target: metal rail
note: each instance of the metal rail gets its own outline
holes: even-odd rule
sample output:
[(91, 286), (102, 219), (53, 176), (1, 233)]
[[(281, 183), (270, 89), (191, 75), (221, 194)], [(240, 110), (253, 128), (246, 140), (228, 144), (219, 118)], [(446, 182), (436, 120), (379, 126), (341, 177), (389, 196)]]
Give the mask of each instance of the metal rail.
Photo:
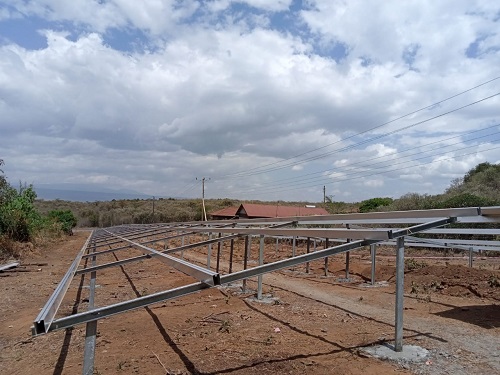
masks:
[(85, 243), (75, 258), (62, 280), (38, 315), (34, 322), (32, 329), (32, 334), (36, 335), (48, 332), (56, 314), (58, 309), (71, 282), (84, 252), (85, 252), (94, 232), (91, 232)]

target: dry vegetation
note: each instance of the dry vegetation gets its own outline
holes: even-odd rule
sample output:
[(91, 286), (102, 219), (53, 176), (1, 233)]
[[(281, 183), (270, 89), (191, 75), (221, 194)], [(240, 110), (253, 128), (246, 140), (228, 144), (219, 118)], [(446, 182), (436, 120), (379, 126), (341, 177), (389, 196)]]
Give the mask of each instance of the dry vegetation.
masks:
[[(101, 202), (72, 202), (59, 200), (51, 201), (38, 200), (36, 203), (37, 209), (43, 213), (53, 210), (71, 210), (77, 218), (79, 227), (105, 227), (130, 223), (139, 224), (158, 222), (172, 222), (199, 221), (202, 217), (202, 207), (200, 199), (158, 199), (154, 201), (154, 216), (153, 212), (153, 200), (143, 200), (139, 199), (129, 200), (117, 200)], [(250, 203), (262, 203), (274, 205), (295, 205), (304, 206), (308, 204), (315, 204), (319, 207), (324, 207), (331, 213), (337, 213), (358, 212), (358, 204), (340, 202), (328, 203), (290, 202), (272, 202), (246, 201)], [(239, 205), (243, 201), (227, 199), (207, 199), (206, 206), (208, 213), (227, 207)]]

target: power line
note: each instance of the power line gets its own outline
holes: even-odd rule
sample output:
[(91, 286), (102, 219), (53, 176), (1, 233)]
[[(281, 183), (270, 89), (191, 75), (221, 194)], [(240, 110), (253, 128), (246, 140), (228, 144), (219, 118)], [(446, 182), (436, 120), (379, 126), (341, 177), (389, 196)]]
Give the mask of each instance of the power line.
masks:
[[(390, 153), (370, 159), (370, 161), (386, 158), (392, 156), (400, 155), (399, 158), (408, 158), (412, 156), (423, 154), (425, 152), (421, 151), (406, 155), (402, 155), (402, 154), (412, 150), (418, 149), (432, 145), (438, 144), (438, 146), (430, 150), (425, 151), (426, 153), (439, 149), (452, 147), (452, 146), (461, 144), (463, 142), (459, 142), (442, 146), (441, 143), (445, 141), (486, 130), (499, 126), (500, 124), (496, 124), (487, 128), (436, 141), (397, 152)], [(305, 175), (281, 179), (272, 183), (265, 185), (264, 190), (259, 190), (264, 193), (266, 189), (274, 188), (287, 185), (291, 183), (295, 184), (300, 183), (316, 181), (324, 181), (324, 176), (303, 178), (309, 176), (327, 173), (334, 173), (338, 171), (335, 169), (329, 169), (310, 173)], [(347, 164), (337, 169), (346, 169), (346, 167), (350, 167), (361, 164), (363, 168), (368, 168), (377, 165), (390, 162), (392, 160), (384, 160), (373, 163), (365, 164), (367, 160), (363, 160), (356, 162)], [(418, 160), (429, 157), (436, 156), (476, 146), (477, 145), (473, 145), (436, 154), (427, 154), (421, 158), (413, 159), (414, 160)], [(469, 142), (499, 134), (500, 132), (494, 132), (492, 133), (466, 140)], [(244, 190), (239, 192), (244, 192), (248, 190)], [(342, 170), (337, 172), (342, 173)], [(401, 164), (401, 162), (395, 164)]]
[(270, 172), (286, 168), (290, 166), (300, 165), (306, 162), (320, 159), (340, 152), (345, 151), (370, 142), (375, 141), (411, 128), (447, 115), (490, 99), (496, 96), (500, 95), (500, 92), (497, 93), (451, 110), (421, 121), (409, 125), (380, 135), (342, 148), (304, 159), (298, 162), (294, 162), (260, 171), (254, 171), (248, 170), (248, 172), (242, 172), (231, 178), (238, 178), (256, 175)]
[[(436, 144), (440, 144), (445, 141), (470, 135), (474, 133), (481, 132), (500, 126), (500, 123), (488, 127), (461, 134), (436, 141), (413, 147), (403, 150), (390, 153), (376, 157), (370, 158), (370, 161), (388, 157), (388, 156), (401, 154), (412, 150), (419, 149), (432, 145)], [(327, 173), (336, 171), (330, 168), (323, 170), (309, 173), (298, 176), (290, 177), (277, 180), (279, 181), (284, 181), (303, 180), (304, 176), (309, 176)], [(342, 166), (342, 168), (362, 164), (366, 162), (365, 160), (361, 160), (356, 162), (346, 164)], [(466, 140), (469, 142), (475, 140), (487, 137), (499, 133), (497, 132)], [(400, 157), (406, 157), (418, 154), (420, 153), (416, 153)], [(452, 145), (438, 146), (441, 147), (449, 147), (455, 144), (450, 144)], [(432, 151), (433, 150), (428, 150), (425, 152)], [(459, 144), (460, 142), (454, 143)]]
[[(371, 128), (362, 132), (343, 138), (339, 140), (318, 148), (313, 149), (290, 157), (282, 160), (270, 163), (260, 166), (248, 169), (244, 171), (229, 173), (225, 175), (219, 176), (220, 179), (243, 174), (246, 175), (247, 173), (285, 162), (286, 161), (291, 160), (310, 153), (314, 152), (355, 137), (369, 132), (387, 125), (394, 122), (422, 111), (431, 108), (464, 94), (485, 85), (494, 81), (500, 79), (500, 76), (499, 76), (482, 83), (466, 90), (451, 96), (427, 106), (416, 110), (384, 123)], [(293, 165), (297, 163), (292, 163)], [(289, 166), (290, 164), (286, 165)]]
[[(329, 182), (316, 183), (312, 185), (308, 186), (294, 187), (293, 188), (280, 190), (280, 192), (284, 192), (324, 185), (330, 185), (338, 182), (342, 182), (354, 180), (369, 177), (374, 175), (378, 175), (401, 170), (413, 167), (418, 167), (439, 162), (450, 160), (454, 160), (460, 157), (472, 155), (477, 154), (477, 150), (476, 152), (467, 153), (444, 159), (430, 161), (430, 162), (414, 165), (410, 165), (404, 166), (400, 168), (391, 169), (384, 171), (379, 171), (359, 176), (349, 178), (345, 178), (337, 179), (334, 181), (329, 180)], [(494, 150), (500, 148), (500, 146), (496, 146), (488, 149), (482, 150), (482, 152)], [(260, 190), (252, 194), (259, 194), (265, 191)], [(251, 195), (252, 192), (246, 193)]]

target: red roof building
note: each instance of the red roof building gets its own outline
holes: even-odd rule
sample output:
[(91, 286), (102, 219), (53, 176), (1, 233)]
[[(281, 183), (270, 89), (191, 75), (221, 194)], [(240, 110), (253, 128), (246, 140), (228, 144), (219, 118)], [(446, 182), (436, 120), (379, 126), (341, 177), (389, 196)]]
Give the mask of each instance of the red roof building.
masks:
[(281, 217), (302, 216), (325, 215), (329, 214), (326, 210), (322, 208), (299, 206), (284, 206), (276, 205), (250, 204), (245, 203), (237, 207), (229, 207), (211, 213), (212, 218), (216, 220), (223, 219), (246, 218), (272, 218)]

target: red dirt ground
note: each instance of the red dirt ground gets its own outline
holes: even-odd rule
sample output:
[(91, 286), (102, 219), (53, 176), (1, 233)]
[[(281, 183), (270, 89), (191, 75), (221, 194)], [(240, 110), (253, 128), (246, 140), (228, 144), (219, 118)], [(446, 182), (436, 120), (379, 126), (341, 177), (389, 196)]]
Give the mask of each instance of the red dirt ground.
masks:
[[(477, 258), (473, 269), (466, 267), (467, 259), (460, 256), (448, 259), (417, 259), (406, 263), (410, 267), (405, 276), (405, 344), (419, 345), (430, 350), (429, 360), (416, 364), (389, 362), (367, 357), (362, 351), (363, 347), (391, 341), (394, 335), (394, 252), (388, 248), (377, 252), (377, 288), (367, 285), (370, 273), (369, 253), (366, 249), (351, 253), (350, 282), (343, 282), (345, 264), (343, 255), (330, 257), (328, 278), (324, 276), (323, 260), (311, 262), (311, 273), (306, 274), (303, 265), (264, 276), (264, 292), (277, 298), (274, 304), (259, 303), (250, 298), (254, 292), (242, 294), (239, 285), (211, 289), (99, 321), (94, 374), (391, 374), (500, 374), (500, 275), (498, 258)], [(2, 297), (0, 301), (0, 374), (81, 374), (85, 325), (32, 338), (29, 327), (85, 241), (87, 233), (78, 233), (48, 251), (22, 259), (23, 268), (0, 274)], [(153, 259), (101, 271), (97, 275), (96, 305), (100, 306), (190, 283), (194, 280)], [(61, 307), (60, 315), (86, 310), (88, 303), (88, 278), (74, 280)], [(266, 245), (267, 262), (291, 255), (291, 246), (270, 244)], [(243, 241), (236, 241), (234, 269), (241, 269)], [(192, 261), (206, 261), (206, 249), (184, 254)], [(132, 249), (115, 252), (118, 259), (140, 254)], [(225, 242), (223, 249), (222, 270), (227, 272), (228, 246)], [(253, 242), (250, 265), (254, 267), (258, 245)], [(113, 255), (105, 255), (104, 262), (116, 260)], [(302, 244), (297, 250), (297, 255), (306, 252)], [(255, 280), (249, 280), (249, 288), (256, 288)], [(422, 253), (409, 251), (414, 256)], [(215, 254), (211, 261), (215, 266)]]

